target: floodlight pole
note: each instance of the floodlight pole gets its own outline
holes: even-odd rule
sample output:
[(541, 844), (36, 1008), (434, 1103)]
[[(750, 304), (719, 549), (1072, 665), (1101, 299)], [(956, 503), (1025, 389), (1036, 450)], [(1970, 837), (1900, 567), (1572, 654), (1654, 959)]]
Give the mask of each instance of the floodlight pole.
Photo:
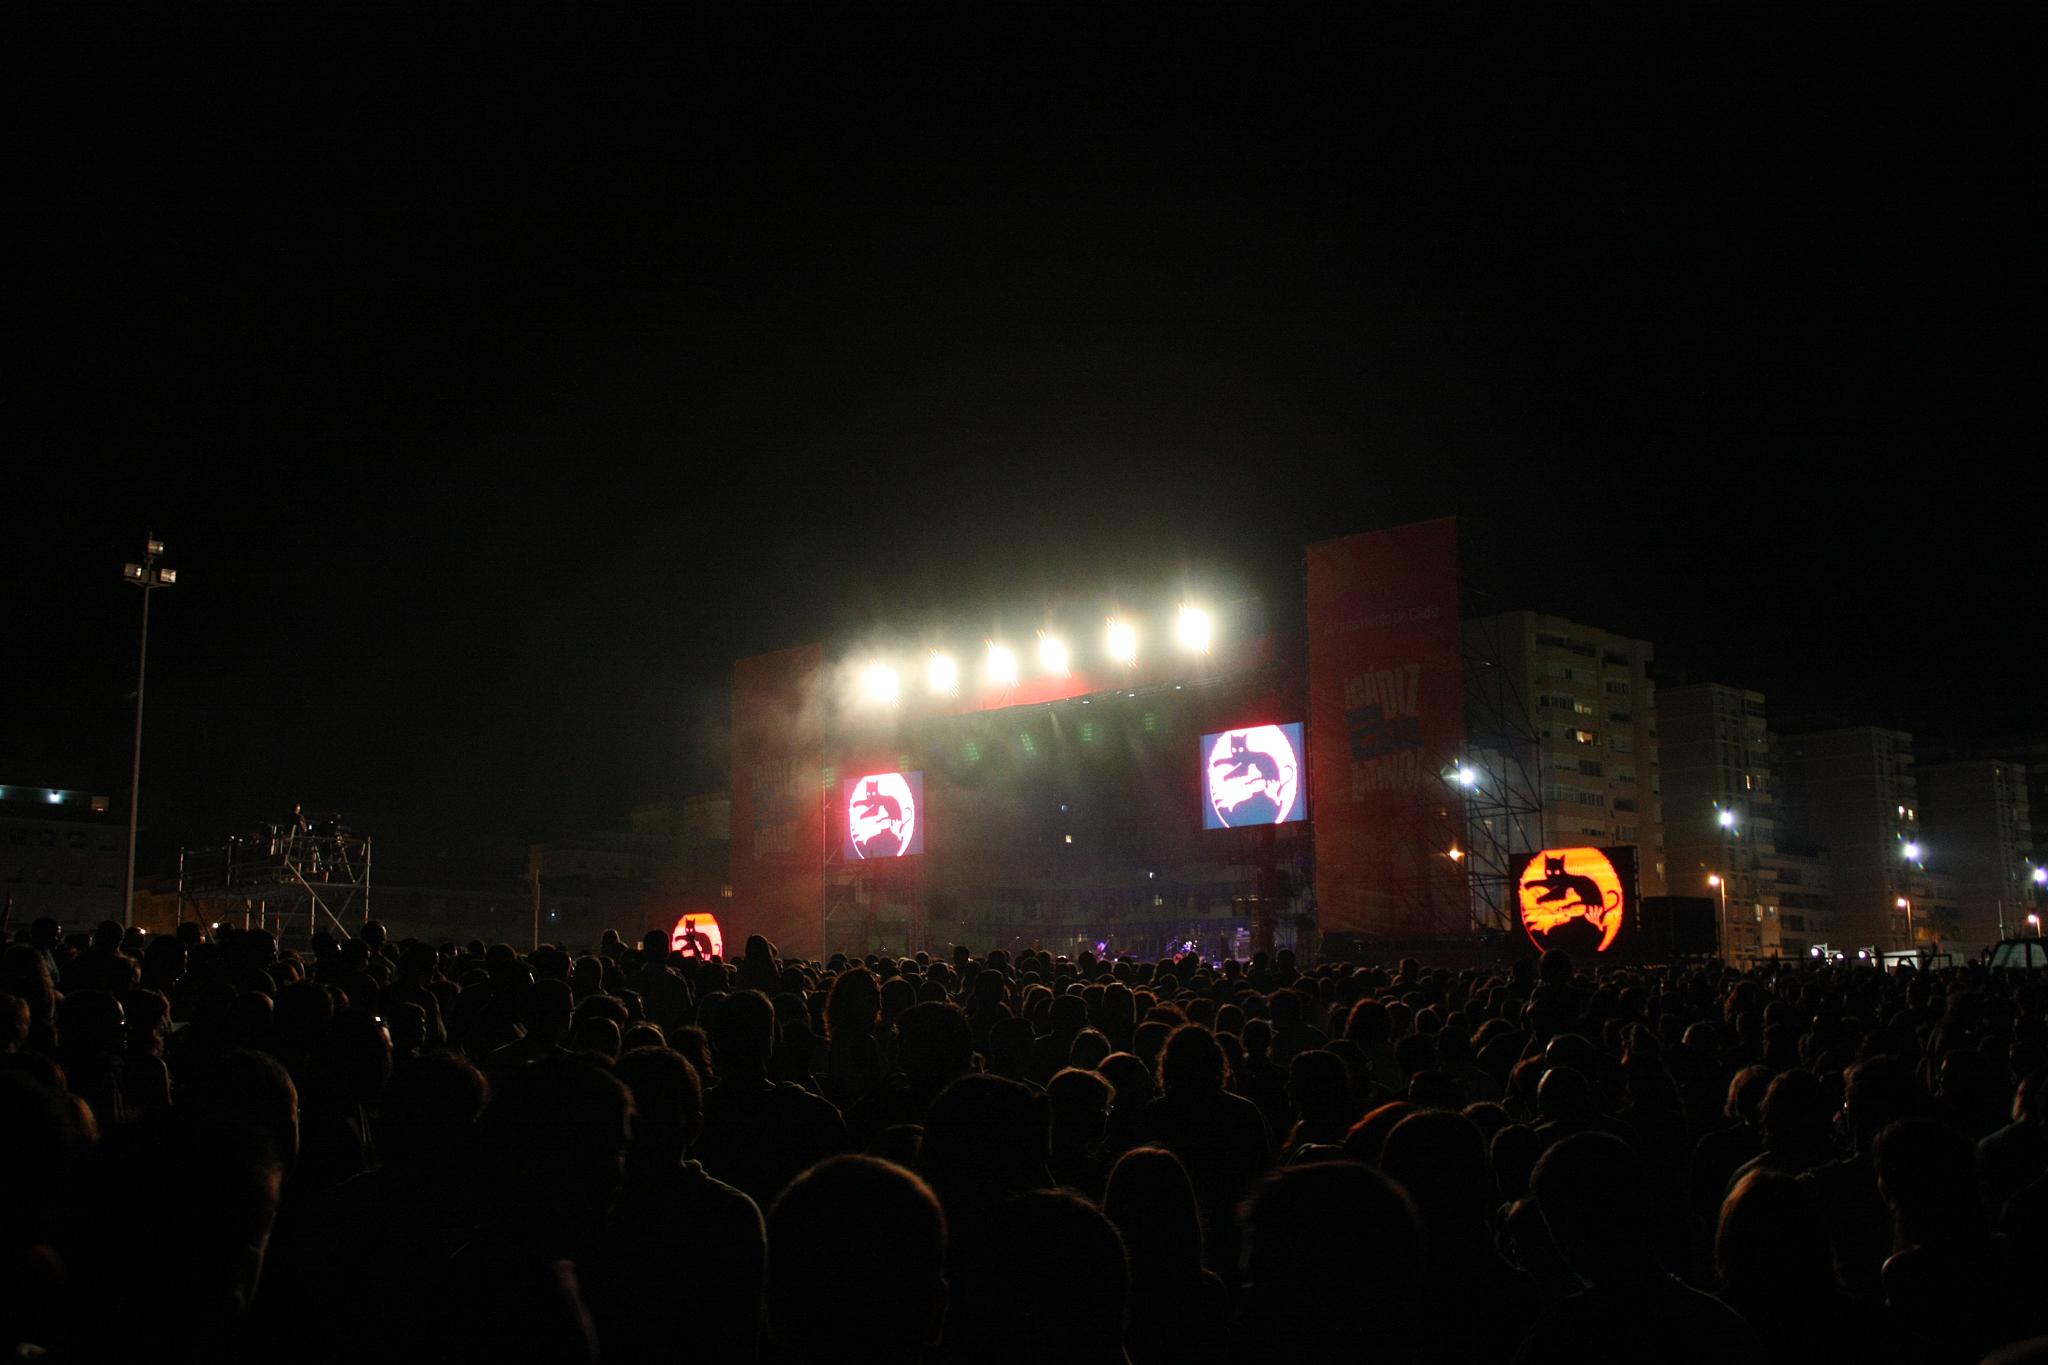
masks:
[(142, 742), (150, 593), (155, 588), (176, 583), (176, 571), (162, 568), (159, 563), (165, 548), (152, 534), (146, 537), (144, 563), (124, 565), (124, 581), (143, 590), (143, 602), (139, 649), (127, 840), (127, 850), (121, 922), (124, 929), (132, 926), (135, 888), (141, 748)]

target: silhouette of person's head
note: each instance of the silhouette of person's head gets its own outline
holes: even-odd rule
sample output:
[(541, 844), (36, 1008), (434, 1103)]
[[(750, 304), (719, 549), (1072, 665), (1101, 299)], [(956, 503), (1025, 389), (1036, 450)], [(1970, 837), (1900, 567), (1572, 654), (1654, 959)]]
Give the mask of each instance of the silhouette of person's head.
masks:
[(1121, 1234), (1130, 1258), (1134, 1281), (1147, 1286), (1170, 1282), (1183, 1288), (1201, 1272), (1204, 1242), (1198, 1204), (1189, 1175), (1178, 1157), (1164, 1147), (1144, 1146), (1125, 1152), (1112, 1169), (1104, 1192), (1103, 1211)]
[(282, 1172), (263, 1127), (233, 1119), (209, 1107), (202, 1125), (170, 1113), (116, 1129), (100, 1145), (85, 1184), (93, 1204), (87, 1220), (94, 1233), (77, 1247), (69, 1268), (79, 1284), (107, 1297), (76, 1318), (80, 1359), (198, 1360), (223, 1358), (256, 1294), (278, 1205)]
[(97, 1054), (118, 1053), (124, 1049), (126, 1040), (125, 1015), (120, 1001), (110, 992), (99, 990), (80, 990), (66, 993), (57, 1008), (58, 1037), (63, 1057), (74, 1058)]
[(1827, 1230), (1818, 1208), (1794, 1176), (1759, 1168), (1746, 1174), (1732, 1189), (1721, 1207), (1714, 1249), (1716, 1269), (1724, 1285), (1738, 1302), (1765, 1300), (1822, 1303), (1832, 1298), (1832, 1256)]
[(863, 969), (853, 969), (841, 973), (833, 980), (825, 1008), (826, 1032), (834, 1040), (857, 1036), (862, 1037), (872, 1036), (880, 1020), (882, 1000), (879, 981), (873, 973)]
[(1762, 1102), (1773, 1075), (1770, 1069), (1761, 1065), (1750, 1065), (1739, 1070), (1729, 1081), (1723, 1112), (1728, 1119), (1760, 1128)]
[(1592, 1087), (1585, 1073), (1569, 1066), (1553, 1065), (1542, 1074), (1537, 1093), (1539, 1110), (1546, 1121), (1571, 1124), (1588, 1122), (1596, 1116)]
[(1384, 1142), (1397, 1124), (1417, 1110), (1417, 1106), (1405, 1100), (1396, 1100), (1377, 1106), (1352, 1126), (1346, 1135), (1344, 1143), (1345, 1152), (1350, 1159), (1376, 1165), (1380, 1162)]
[(1347, 1127), (1356, 1115), (1351, 1090), (1349, 1073), (1340, 1057), (1327, 1049), (1306, 1049), (1296, 1054), (1290, 1062), (1287, 1090), (1297, 1118), (1313, 1125)]
[(920, 1151), (920, 1172), (930, 1183), (956, 1226), (986, 1212), (1011, 1195), (1052, 1184), (1047, 1166), (1050, 1138), (1050, 1109), (1043, 1095), (1012, 1079), (972, 1073), (954, 1080), (937, 1096), (926, 1115)]
[(620, 1192), (633, 1103), (624, 1084), (605, 1070), (577, 1058), (544, 1058), (521, 1067), (506, 1079), (485, 1110), (482, 1133), (504, 1200), (498, 1207), (522, 1231), (549, 1242), (587, 1234), (600, 1225)]
[(1395, 1125), (1383, 1145), (1379, 1168), (1403, 1187), (1416, 1205), (1433, 1251), (1444, 1243), (1467, 1240), (1482, 1234), (1487, 1219), (1499, 1203), (1485, 1141), (1476, 1125), (1461, 1114), (1441, 1109), (1412, 1112)]
[(1875, 1157), (1880, 1189), (1893, 1215), (1900, 1247), (1951, 1247), (1969, 1242), (1984, 1233), (1988, 1220), (1977, 1189), (1974, 1151), (1968, 1139), (1947, 1125), (1917, 1116), (1894, 1122), (1880, 1133), (1875, 1144)]
[(27, 1001), (11, 994), (0, 992), (0, 1053), (13, 1053), (23, 1046), (29, 1037), (30, 1025), (30, 1013)]
[(1101, 1144), (1115, 1092), (1109, 1082), (1096, 1072), (1070, 1067), (1055, 1073), (1046, 1084), (1046, 1095), (1051, 1111), (1055, 1148), (1065, 1151), (1090, 1151)]
[(1116, 1229), (1093, 1204), (1067, 1190), (1035, 1190), (1011, 1197), (995, 1212), (991, 1236), (976, 1243), (977, 1254), (961, 1269), (964, 1282), (958, 1287), (956, 1333), (950, 1334), (979, 1359), (1035, 1365), (1054, 1357), (1090, 1365), (1125, 1365), (1123, 1334), (1129, 1275), (1124, 1248)]
[(1830, 1116), (1820, 1081), (1810, 1072), (1796, 1069), (1781, 1073), (1773, 1079), (1765, 1094), (1761, 1109), (1761, 1120), (1766, 1149), (1776, 1152), (1824, 1152), (1829, 1142)]
[[(893, 1163), (867, 1156), (835, 1156), (794, 1179), (774, 1203), (767, 1218), (768, 1249), (765, 1298), (768, 1331), (777, 1348), (790, 1360), (839, 1362), (843, 1365), (916, 1359), (920, 1348), (937, 1344), (946, 1308), (947, 1225), (933, 1191), (913, 1173)], [(901, 1328), (881, 1331), (874, 1317), (883, 1308)]]
[(1582, 1132), (1561, 1139), (1538, 1160), (1530, 1178), (1530, 1189), (1556, 1248), (1572, 1272), (1585, 1284), (1596, 1286), (1638, 1278), (1657, 1269), (1650, 1225), (1652, 1204), (1641, 1163), (1624, 1141), (1603, 1132)]
[(1499, 1129), (1488, 1144), (1489, 1165), (1503, 1202), (1524, 1199), (1529, 1191), (1529, 1178), (1543, 1150), (1543, 1141), (1534, 1129), (1524, 1124), (1509, 1123)]
[(226, 1129), (249, 1129), (261, 1132), (276, 1160), (288, 1170), (296, 1160), (299, 1148), (299, 1098), (295, 1085), (282, 1065), (266, 1053), (236, 1048), (225, 1053), (183, 1087), (178, 1103), (179, 1114), (202, 1133)]
[(397, 1064), (383, 1090), (378, 1109), (378, 1149), (388, 1167), (446, 1170), (470, 1155), (476, 1125), (489, 1097), (484, 1075), (468, 1060), (452, 1052), (429, 1052)]
[(964, 1010), (946, 1001), (923, 1001), (905, 1010), (896, 1020), (899, 1063), (914, 1086), (933, 1089), (973, 1069), (973, 1030)]
[(682, 1054), (664, 1047), (646, 1047), (622, 1054), (613, 1070), (631, 1091), (634, 1107), (633, 1128), (629, 1159), (634, 1167), (674, 1165), (701, 1133), (703, 1118), (702, 1084), (695, 1070)]
[(773, 1048), (775, 1022), (773, 1005), (764, 993), (749, 990), (734, 993), (721, 1000), (708, 1021), (708, 1030), (716, 1066), (721, 1076), (753, 1077), (766, 1074)]
[(1909, 1066), (1898, 1058), (1880, 1055), (1860, 1062), (1849, 1068), (1845, 1076), (1843, 1109), (1858, 1151), (1862, 1153), (1871, 1152), (1879, 1133), (1892, 1122), (1914, 1114), (1922, 1101), (1921, 1089)]
[(1161, 1092), (1170, 1097), (1183, 1094), (1196, 1095), (1221, 1092), (1228, 1083), (1230, 1074), (1227, 1060), (1213, 1033), (1201, 1025), (1185, 1024), (1173, 1030), (1160, 1054), (1158, 1073)]
[(1357, 1349), (1358, 1318), (1366, 1315), (1384, 1328), (1376, 1357), (1401, 1359), (1408, 1346), (1402, 1334), (1411, 1328), (1406, 1310), (1419, 1284), (1422, 1236), (1415, 1209), (1399, 1187), (1373, 1168), (1350, 1160), (1289, 1165), (1266, 1175), (1243, 1212), (1245, 1281), (1240, 1307), (1247, 1343), (1260, 1361), (1285, 1362), (1349, 1358)]
[(1141, 1107), (1157, 1094), (1157, 1086), (1153, 1073), (1137, 1055), (1127, 1052), (1114, 1052), (1103, 1058), (1095, 1069), (1115, 1087), (1117, 1107), (1132, 1105)]
[(569, 1039), (574, 1009), (574, 998), (567, 983), (553, 978), (537, 980), (526, 994), (523, 1021), (529, 1039), (561, 1046)]

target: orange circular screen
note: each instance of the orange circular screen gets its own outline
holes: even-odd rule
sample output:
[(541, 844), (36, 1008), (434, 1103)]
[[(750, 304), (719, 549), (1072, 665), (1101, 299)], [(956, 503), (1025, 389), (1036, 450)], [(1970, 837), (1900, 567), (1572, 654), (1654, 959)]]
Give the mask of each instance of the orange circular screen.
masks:
[(722, 955), (722, 934), (715, 916), (709, 913), (688, 913), (680, 918), (672, 934), (672, 951), (682, 956), (708, 958)]
[(1610, 859), (1598, 848), (1545, 849), (1530, 859), (1522, 872), (1518, 893), (1521, 921), (1532, 942), (1542, 950), (1606, 951), (1622, 929), (1626, 897), (1621, 879)]

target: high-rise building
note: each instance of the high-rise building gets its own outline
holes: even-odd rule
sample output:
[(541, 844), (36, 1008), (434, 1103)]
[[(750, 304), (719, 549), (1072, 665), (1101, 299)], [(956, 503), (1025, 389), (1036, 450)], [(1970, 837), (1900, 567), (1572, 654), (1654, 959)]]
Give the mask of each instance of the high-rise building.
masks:
[(2020, 764), (1996, 759), (1975, 759), (1919, 765), (1916, 774), (1928, 857), (1953, 883), (1958, 924), (1947, 946), (1960, 954), (1971, 955), (2026, 928), (2026, 914), (2035, 913), (2039, 889), (2031, 878), (2034, 864), (2028, 770)]
[(1764, 956), (1772, 956), (1771, 935), (1777, 933), (1776, 955), (1795, 960), (1823, 949), (1829, 954), (1854, 952), (1835, 942), (1833, 935), (1833, 900), (1830, 863), (1825, 856), (1777, 848), (1759, 858), (1775, 897), (1775, 904), (1766, 904)]
[[(1468, 708), (1513, 709), (1532, 740), (1536, 770), (1527, 776), (1541, 797), (1541, 847), (1629, 845), (1637, 849), (1641, 893), (1647, 897), (1667, 894), (1656, 694), (1647, 672), (1655, 653), (1651, 644), (1553, 616), (1518, 610), (1465, 623), (1468, 656), (1483, 653), (1492, 683), (1468, 689)], [(1499, 716), (1467, 717), (1474, 735), (1500, 728)]]
[(1778, 842), (1798, 853), (1826, 853), (1833, 900), (1832, 947), (1853, 954), (1858, 948), (1881, 952), (1946, 942), (1943, 887), (1926, 872), (1911, 734), (1881, 727), (1865, 726), (1820, 730), (1778, 737), (1775, 762)]
[(1776, 810), (1763, 694), (1718, 683), (1660, 687), (1656, 697), (1665, 821), (1667, 879), (1675, 894), (1715, 897), (1720, 908), (1723, 953), (1731, 961), (1748, 964), (1769, 956), (1805, 956), (1809, 935), (1805, 924), (1789, 935), (1781, 919), (1776, 884)]

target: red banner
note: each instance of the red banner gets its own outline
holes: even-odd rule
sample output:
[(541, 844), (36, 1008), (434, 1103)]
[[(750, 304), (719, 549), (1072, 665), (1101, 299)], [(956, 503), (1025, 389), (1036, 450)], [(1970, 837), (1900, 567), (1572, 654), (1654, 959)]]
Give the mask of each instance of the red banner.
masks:
[(1464, 745), (1462, 643), (1459, 613), (1455, 519), (1443, 519), (1317, 543), (1308, 548), (1309, 736), (1319, 926), (1322, 932), (1410, 939), (1464, 930), (1470, 922), (1456, 850), (1463, 813), (1455, 775)]
[(761, 933), (785, 956), (821, 956), (823, 945), (823, 770), (822, 649), (815, 644), (736, 661), (733, 678), (731, 782), (731, 872), (734, 906), (724, 923), (728, 951), (737, 957), (748, 935)]

